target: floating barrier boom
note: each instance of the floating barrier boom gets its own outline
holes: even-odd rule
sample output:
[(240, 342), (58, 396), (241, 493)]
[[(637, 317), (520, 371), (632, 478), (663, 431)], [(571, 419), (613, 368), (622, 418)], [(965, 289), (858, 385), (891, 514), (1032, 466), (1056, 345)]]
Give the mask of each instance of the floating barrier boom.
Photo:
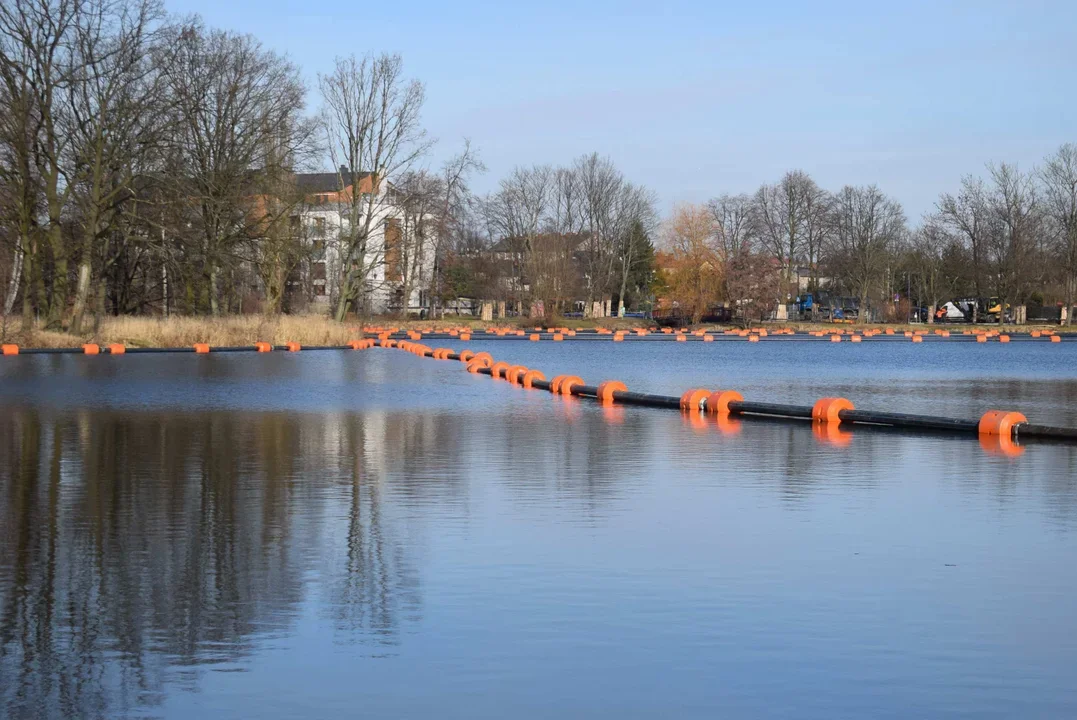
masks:
[(696, 388), (679, 397), (633, 392), (618, 381), (608, 381), (598, 386), (587, 385), (579, 376), (558, 376), (548, 381), (540, 371), (503, 362), (495, 363), (489, 353), (464, 351), (458, 353), (446, 348), (432, 349), (418, 342), (394, 339), (384, 332), (377, 341), (369, 338), (338, 346), (302, 346), (294, 341), (277, 346), (262, 341), (251, 346), (212, 346), (201, 344), (180, 348), (128, 348), (121, 344), (98, 345), (86, 344), (79, 348), (22, 348), (10, 344), (1, 346), (3, 355), (34, 354), (112, 354), (255, 352), (330, 350), (362, 350), (377, 346), (407, 350), (422, 357), (467, 362), (468, 371), (559, 394), (595, 399), (605, 404), (621, 404), (680, 410), (687, 413), (703, 413), (722, 416), (748, 417), (752, 416), (804, 420), (823, 425), (862, 425), (937, 432), (945, 432), (995, 437), (1009, 444), (1020, 438), (1077, 442), (1077, 429), (1029, 423), (1024, 415), (1018, 412), (990, 410), (977, 421), (912, 414), (858, 410), (845, 398), (822, 398), (812, 407), (752, 401), (746, 401), (735, 391), (712, 391)]

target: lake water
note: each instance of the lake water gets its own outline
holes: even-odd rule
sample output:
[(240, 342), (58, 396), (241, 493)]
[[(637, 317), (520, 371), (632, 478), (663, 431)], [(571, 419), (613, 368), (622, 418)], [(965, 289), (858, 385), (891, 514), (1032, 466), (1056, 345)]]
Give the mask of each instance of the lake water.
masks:
[[(826, 442), (805, 425), (747, 420), (730, 429), (647, 408), (605, 408), (468, 374), (460, 365), (377, 348), (361, 352), (0, 358), (0, 710), (3, 717), (336, 718), (750, 717), (755, 718), (1071, 718), (1077, 712), (1077, 447), (1032, 444), (1017, 458), (986, 452), (975, 439), (855, 430), (846, 443)], [(1077, 344), (816, 343), (531, 343), (511, 340), (469, 343), (501, 359), (596, 382), (618, 378), (634, 390), (678, 395), (692, 386), (740, 390), (747, 399), (809, 404), (822, 395), (844, 395), (862, 408), (975, 418), (988, 408), (1021, 410), (1034, 422), (1077, 426)]]

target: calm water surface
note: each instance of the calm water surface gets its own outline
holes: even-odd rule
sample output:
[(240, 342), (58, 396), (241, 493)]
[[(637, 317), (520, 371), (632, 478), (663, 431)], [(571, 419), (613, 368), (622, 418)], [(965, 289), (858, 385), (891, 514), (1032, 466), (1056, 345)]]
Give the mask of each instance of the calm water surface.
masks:
[[(602, 407), (468, 375), (458, 363), (428, 361), (398, 351), (83, 357), (21, 356), (0, 361), (0, 714), (9, 717), (401, 717), (1073, 718), (1077, 711), (1077, 448), (1035, 444), (1015, 459), (985, 452), (975, 440), (856, 430), (845, 445), (825, 442), (807, 426), (748, 421), (727, 429), (660, 410)], [(1037, 422), (1077, 425), (1077, 345), (898, 343), (540, 343), (489, 341), (471, 345), (546, 372), (625, 381), (634, 390), (675, 394), (694, 386), (739, 389), (748, 399), (808, 403), (823, 395), (844, 394), (863, 408), (975, 417), (990, 407), (1021, 410)]]

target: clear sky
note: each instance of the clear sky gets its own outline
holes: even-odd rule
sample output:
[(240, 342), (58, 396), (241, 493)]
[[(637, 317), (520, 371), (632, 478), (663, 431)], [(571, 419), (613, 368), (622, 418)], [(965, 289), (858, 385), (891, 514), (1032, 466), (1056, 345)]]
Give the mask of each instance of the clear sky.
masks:
[(516, 164), (562, 163), (591, 150), (611, 157), (630, 179), (656, 189), (664, 211), (677, 201), (701, 201), (723, 192), (748, 192), (792, 169), (804, 169), (826, 188), (873, 182), (903, 203), (913, 222), (967, 173), (982, 173), (988, 161), (1010, 161), (1029, 168), (1063, 142), (1077, 142), (1077, 0), (940, 2), (858, 0), (854, 2), (763, 0), (732, 3), (703, 1), (599, 2), (548, 0), (541, 2), (321, 2), (290, 0), (165, 0), (173, 13), (198, 12), (210, 25), (251, 33), (301, 66), (310, 85), (310, 107), (317, 107), (316, 78), (341, 54), (389, 51), (402, 54), (407, 72), (427, 84), (426, 127), (439, 141), (431, 165), (452, 154), (466, 135), (480, 149), (489, 171), (475, 189), (487, 191)]

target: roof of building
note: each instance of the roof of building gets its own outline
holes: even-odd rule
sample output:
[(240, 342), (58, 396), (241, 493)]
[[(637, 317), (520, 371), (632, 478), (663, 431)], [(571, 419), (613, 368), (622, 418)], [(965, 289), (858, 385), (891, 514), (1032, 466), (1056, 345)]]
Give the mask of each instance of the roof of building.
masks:
[[(341, 177), (345, 179), (346, 185), (351, 185), (350, 171), (343, 167), (338, 172), (302, 173), (296, 174), (296, 181), (298, 188), (307, 193), (329, 193), (341, 191)], [(371, 176), (371, 172), (359, 172), (359, 178), (364, 179)]]

